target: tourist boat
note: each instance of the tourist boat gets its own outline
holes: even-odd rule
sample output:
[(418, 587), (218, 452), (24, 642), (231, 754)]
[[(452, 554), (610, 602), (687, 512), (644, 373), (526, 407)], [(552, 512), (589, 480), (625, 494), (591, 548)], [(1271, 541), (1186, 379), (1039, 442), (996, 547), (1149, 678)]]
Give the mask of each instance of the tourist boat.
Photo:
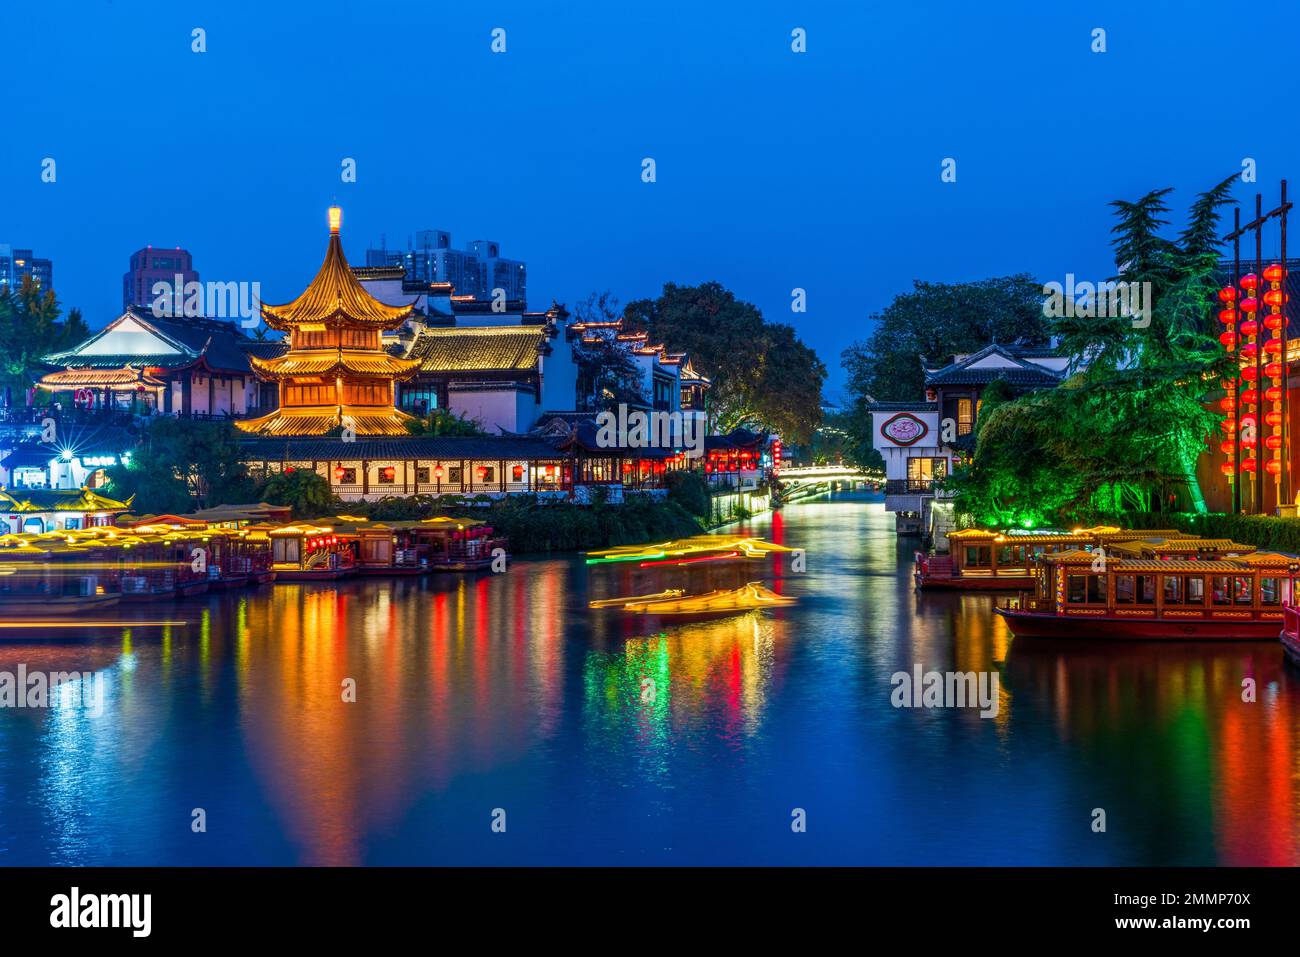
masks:
[(589, 602), (589, 608), (595, 609), (614, 608), (621, 609), (630, 603), (638, 603), (682, 597), (685, 593), (685, 589), (667, 589), (656, 593), (637, 596), (628, 596), (606, 599), (593, 600)]
[(1300, 560), (1290, 555), (1251, 551), (1249, 546), (1235, 546), (1241, 551), (1230, 554), (1205, 549), (1197, 558), (1128, 557), (1115, 552), (1072, 551), (1043, 556), (1035, 563), (1035, 591), (1006, 600), (995, 609), (1015, 637), (1042, 638), (1189, 640), (1276, 640), (1283, 623), (1285, 605), (1291, 601)]
[(354, 544), (336, 535), (330, 526), (303, 523), (271, 528), (266, 531), (271, 544), (272, 566), (277, 581), (304, 581), (335, 580), (352, 574), (355, 568)]
[(699, 617), (742, 613), (754, 610), (787, 606), (795, 604), (797, 599), (775, 593), (758, 582), (751, 582), (739, 588), (727, 590), (716, 590), (693, 596), (656, 597), (628, 601), (622, 606), (625, 611), (644, 615), (682, 617)]
[(30, 541), (31, 536), (0, 535), (0, 621), (75, 616), (87, 611), (116, 605), (122, 596), (113, 587), (111, 567), (104, 550), (94, 545), (79, 545), (54, 535), (37, 545)]
[(494, 529), (480, 520), (438, 516), (420, 521), (411, 531), (419, 547), (428, 548), (430, 567), (436, 571), (480, 571), (490, 568), (498, 549), (502, 550), (499, 554), (505, 555), (506, 541), (494, 535)]
[(935, 555), (919, 552), (915, 554), (914, 579), (917, 588), (992, 591), (1028, 590), (1034, 588), (1033, 563), (1044, 556), (1066, 551), (1102, 547), (1143, 539), (1167, 541), (1193, 538), (1175, 530), (1126, 530), (1109, 526), (1061, 531), (998, 532), (980, 529), (964, 529), (948, 533), (949, 553)]

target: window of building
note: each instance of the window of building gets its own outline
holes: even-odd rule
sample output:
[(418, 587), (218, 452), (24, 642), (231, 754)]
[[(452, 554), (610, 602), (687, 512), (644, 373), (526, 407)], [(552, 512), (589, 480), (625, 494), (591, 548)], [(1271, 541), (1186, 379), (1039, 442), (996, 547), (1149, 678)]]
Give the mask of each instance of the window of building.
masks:
[(461, 483), (463, 474), (463, 466), (450, 466), (448, 469), (448, 481), (454, 483)]
[(957, 400), (957, 431), (959, 435), (969, 434), (973, 431), (974, 417), (973, 401), (967, 397)]
[(418, 467), (416, 470), (416, 479), (417, 483), (430, 483), (430, 469), (427, 467)]
[(357, 471), (355, 467), (341, 467), (336, 470), (335, 474), (339, 484), (346, 485), (354, 485), (357, 481)]
[(966, 546), (965, 553), (965, 568), (991, 568), (991, 548), (988, 546)]
[(378, 480), (380, 484), (393, 484), (395, 481), (396, 469), (392, 466), (385, 466), (378, 469)]

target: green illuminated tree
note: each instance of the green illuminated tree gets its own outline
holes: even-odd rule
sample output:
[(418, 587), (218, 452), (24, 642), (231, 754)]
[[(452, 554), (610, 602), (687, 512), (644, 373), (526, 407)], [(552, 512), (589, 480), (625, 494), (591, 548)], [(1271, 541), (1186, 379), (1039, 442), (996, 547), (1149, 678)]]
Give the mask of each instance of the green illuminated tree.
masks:
[(1113, 243), (1118, 269), (1115, 281), (1149, 284), (1149, 315), (1059, 317), (1052, 327), (1073, 359), (1073, 375), (1058, 388), (1007, 402), (990, 402), (987, 393), (977, 428), (975, 462), (952, 479), (959, 511), (991, 524), (1012, 524), (1024, 511), (1059, 519), (1109, 511), (1168, 508), (1182, 491), (1194, 512), (1207, 510), (1194, 471), (1219, 418), (1204, 407), (1205, 397), (1232, 368), (1232, 361), (1210, 333), (1220, 208), (1228, 203), (1234, 175), (1198, 196), (1190, 208), (1187, 226), (1175, 241), (1162, 238), (1169, 189), (1155, 190), (1136, 201), (1113, 202), (1118, 217)]

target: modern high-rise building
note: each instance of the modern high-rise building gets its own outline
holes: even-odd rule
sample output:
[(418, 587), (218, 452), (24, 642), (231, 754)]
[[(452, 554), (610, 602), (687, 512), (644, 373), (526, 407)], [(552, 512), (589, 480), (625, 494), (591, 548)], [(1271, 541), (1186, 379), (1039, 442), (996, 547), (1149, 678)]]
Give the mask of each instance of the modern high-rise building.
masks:
[(48, 289), (53, 287), (52, 276), (52, 260), (34, 257), (32, 249), (16, 249), (7, 244), (0, 244), (0, 285), (7, 285), (10, 289), (15, 291), (21, 287), (23, 277), (28, 275), (42, 287)]
[(441, 230), (421, 230), (416, 233), (406, 252), (384, 248), (366, 250), (366, 267), (402, 267), (408, 281), (452, 284), (456, 295), (488, 300), (494, 297), (496, 289), (502, 289), (508, 302), (526, 303), (526, 264), (521, 261), (502, 259), (499, 254), (499, 244), (493, 241), (475, 240), (466, 250), (452, 248), (450, 232)]
[(157, 297), (152, 291), (155, 283), (161, 282), (175, 285), (177, 275), (182, 276), (181, 283), (197, 282), (200, 276), (192, 267), (192, 258), (189, 252), (179, 247), (167, 249), (148, 246), (131, 254), (129, 270), (123, 276), (123, 308), (134, 306), (149, 308)]
[(482, 298), (493, 298), (497, 289), (504, 290), (505, 298), (510, 301), (526, 301), (526, 266), (524, 262), (501, 257), (499, 245), (496, 241), (482, 240), (471, 241), (469, 248), (478, 259), (480, 275), (480, 285), (483, 291)]

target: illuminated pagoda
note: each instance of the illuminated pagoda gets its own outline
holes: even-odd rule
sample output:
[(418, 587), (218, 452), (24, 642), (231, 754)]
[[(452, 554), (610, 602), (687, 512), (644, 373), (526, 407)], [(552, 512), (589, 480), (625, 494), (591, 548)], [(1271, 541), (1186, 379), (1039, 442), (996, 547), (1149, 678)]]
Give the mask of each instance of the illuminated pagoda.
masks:
[(382, 333), (397, 329), (415, 314), (414, 305), (390, 306), (372, 297), (353, 275), (344, 256), (339, 235), (342, 210), (333, 206), (329, 211), (329, 240), (324, 262), (309, 286), (295, 300), (283, 305), (262, 305), (261, 313), (266, 325), (289, 335), (289, 350), (274, 358), (249, 357), (253, 369), (260, 377), (278, 383), (279, 408), (266, 416), (235, 422), (242, 431), (269, 436), (318, 436), (344, 429), (357, 436), (404, 436), (413, 417), (396, 409), (396, 384), (414, 375), (421, 362), (390, 355), (381, 344)]

